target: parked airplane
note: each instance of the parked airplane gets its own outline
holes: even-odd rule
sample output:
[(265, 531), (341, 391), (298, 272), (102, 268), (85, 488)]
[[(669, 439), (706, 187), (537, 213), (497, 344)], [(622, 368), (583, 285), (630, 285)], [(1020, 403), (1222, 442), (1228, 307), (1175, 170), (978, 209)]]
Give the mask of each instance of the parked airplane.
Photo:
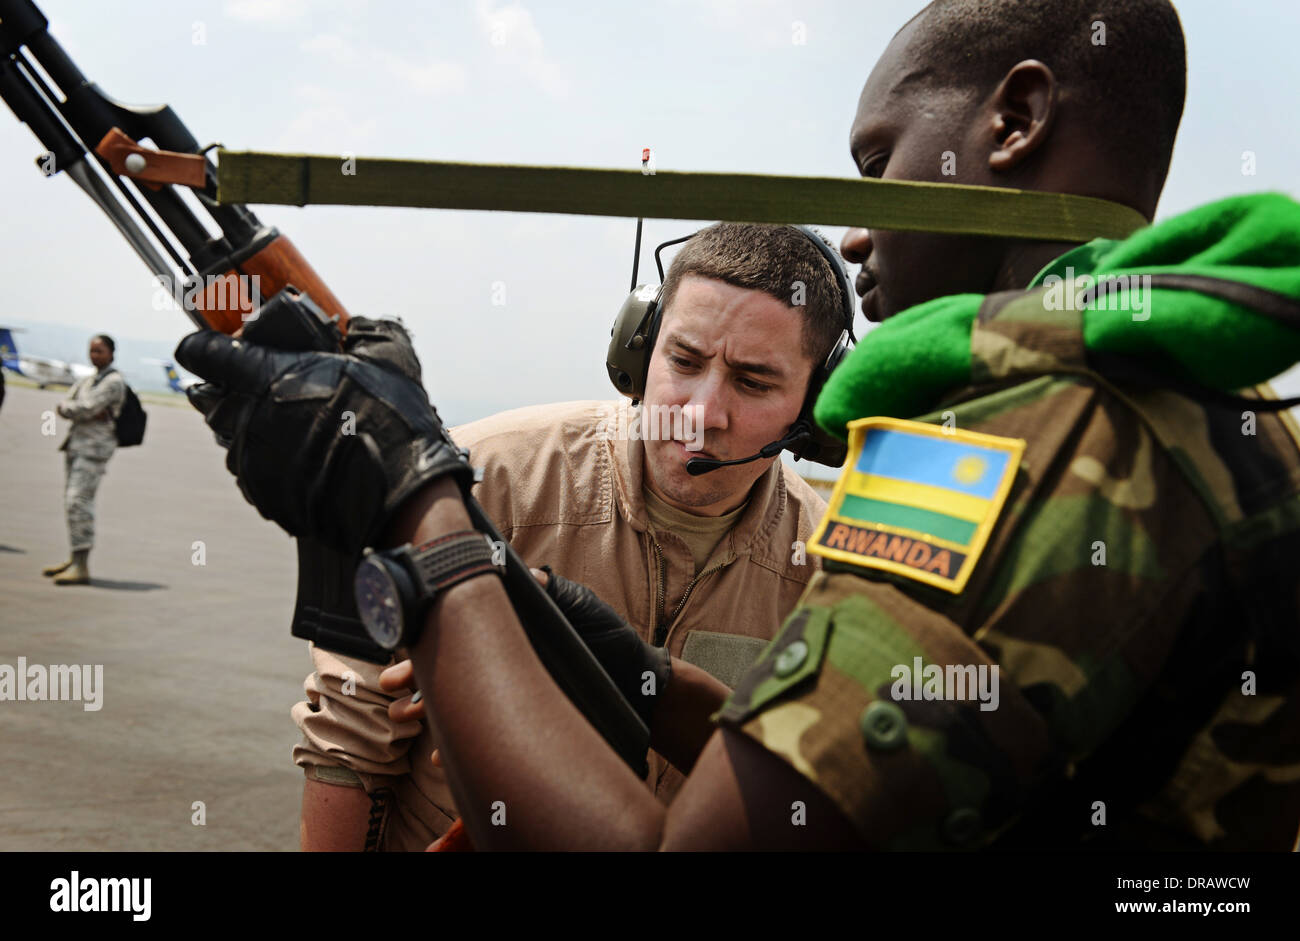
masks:
[(55, 385), (72, 386), (78, 379), (95, 374), (95, 367), (19, 353), (10, 328), (0, 326), (0, 366), (37, 383), (41, 389)]

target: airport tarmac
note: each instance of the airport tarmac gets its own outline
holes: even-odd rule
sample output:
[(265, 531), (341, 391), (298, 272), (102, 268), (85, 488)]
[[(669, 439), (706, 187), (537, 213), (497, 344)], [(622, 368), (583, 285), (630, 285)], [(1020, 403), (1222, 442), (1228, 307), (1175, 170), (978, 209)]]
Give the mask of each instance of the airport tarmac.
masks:
[[(86, 711), (84, 702), (0, 700), (0, 850), (296, 850), (303, 775), (289, 757), (299, 734), (288, 713), (311, 669), (307, 644), (289, 635), (296, 574), (294, 542), (245, 502), (224, 466), (224, 455), (198, 414), (179, 395), (171, 402), (145, 399), (148, 423), (144, 445), (118, 451), (110, 463), (96, 502), (96, 546), (90, 557), (92, 585), (57, 587), (39, 571), (69, 555), (62, 505), (64, 419), (53, 436), (42, 414), (52, 411), (66, 391), (23, 388), (10, 381), (0, 414), (0, 665), (102, 665), (102, 697), (98, 711)], [(195, 825), (199, 801), (206, 821)]]

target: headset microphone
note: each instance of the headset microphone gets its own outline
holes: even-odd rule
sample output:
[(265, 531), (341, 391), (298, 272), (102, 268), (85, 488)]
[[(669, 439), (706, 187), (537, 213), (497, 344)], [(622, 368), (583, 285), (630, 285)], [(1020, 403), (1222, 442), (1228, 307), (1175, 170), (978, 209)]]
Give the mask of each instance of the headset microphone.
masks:
[(709, 458), (691, 458), (686, 465), (687, 472), (692, 476), (699, 476), (724, 467), (745, 464), (756, 460), (774, 457), (787, 448), (796, 447), (812, 435), (812, 429), (802, 420), (798, 420), (783, 438), (763, 446), (760, 451), (746, 458), (723, 461)]

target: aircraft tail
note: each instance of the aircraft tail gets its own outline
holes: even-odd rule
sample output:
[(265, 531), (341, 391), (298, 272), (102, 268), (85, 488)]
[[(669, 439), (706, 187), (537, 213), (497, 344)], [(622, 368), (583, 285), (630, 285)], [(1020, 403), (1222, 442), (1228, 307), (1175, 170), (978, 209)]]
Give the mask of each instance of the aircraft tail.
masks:
[(173, 392), (183, 393), (184, 391), (180, 378), (173, 363), (169, 362), (162, 363), (169, 387)]
[(21, 372), (21, 366), (18, 355), (17, 344), (9, 328), (0, 326), (0, 364), (16, 372)]

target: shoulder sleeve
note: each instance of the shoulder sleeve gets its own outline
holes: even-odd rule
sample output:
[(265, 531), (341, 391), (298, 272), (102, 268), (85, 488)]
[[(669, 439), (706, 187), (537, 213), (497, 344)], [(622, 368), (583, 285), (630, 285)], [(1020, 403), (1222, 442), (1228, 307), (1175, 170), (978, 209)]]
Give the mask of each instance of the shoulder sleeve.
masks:
[(107, 391), (108, 406), (115, 418), (119, 415), (125, 402), (127, 386), (124, 378), (118, 373), (114, 373), (111, 389)]
[(343, 767), (363, 776), (388, 776), (410, 772), (408, 753), (411, 741), (420, 732), (421, 722), (394, 723), (387, 715), (387, 708), (393, 698), (379, 688), (378, 676), (384, 667), (332, 653), (312, 645), (314, 671), (303, 684), (308, 699), (293, 706), (292, 715), (304, 738), (293, 750), (293, 760), (301, 767)]
[[(878, 849), (907, 850), (972, 848), (983, 844), (1012, 821), (1015, 810), (1038, 779), (1052, 768), (1054, 759), (1045, 721), (1011, 684), (1003, 684), (994, 660), (949, 620), (929, 610), (893, 586), (844, 573), (818, 574), (775, 640), (741, 682), (718, 716), (719, 722), (750, 737), (804, 774), (837, 804), (870, 845)], [(936, 675), (964, 682), (966, 700), (925, 698), (928, 677), (932, 692)]]
[(483, 472), (472, 493), (508, 542), (514, 543), (521, 529), (579, 521), (593, 522), (608, 516), (607, 500), (603, 500), (594, 468), (600, 459), (596, 444), (612, 410), (607, 402), (579, 401), (511, 410), (449, 430), (456, 444), (469, 450), (471, 464)]
[[(1178, 465), (1128, 406), (1080, 376), (1047, 376), (951, 406), (958, 427), (1027, 441), (1014, 481), (963, 588), (930, 579), (918, 533), (859, 538), (812, 583), (786, 625), (718, 717), (785, 759), (833, 798), (873, 846), (905, 849), (987, 845), (1020, 820), (1034, 817), (1047, 794), (1080, 835), (1087, 834), (1093, 793), (1067, 808), (1058, 786), (1126, 774), (1121, 763), (1141, 760), (1161, 737), (1164, 751), (1176, 755), (1186, 726), (1228, 689), (1206, 687), (1206, 678), (1226, 672), (1224, 625), (1233, 623), (1213, 580), (1218, 531)], [(849, 527), (907, 533), (914, 520), (880, 504), (909, 499), (926, 512), (924, 525), (932, 534), (940, 513), (962, 513), (965, 502), (929, 487), (906, 492), (869, 479), (881, 462), (849, 466), (857, 481), (832, 498), (828, 517)], [(849, 506), (841, 496), (857, 492), (864, 502)], [(905, 478), (903, 465), (884, 469)]]

